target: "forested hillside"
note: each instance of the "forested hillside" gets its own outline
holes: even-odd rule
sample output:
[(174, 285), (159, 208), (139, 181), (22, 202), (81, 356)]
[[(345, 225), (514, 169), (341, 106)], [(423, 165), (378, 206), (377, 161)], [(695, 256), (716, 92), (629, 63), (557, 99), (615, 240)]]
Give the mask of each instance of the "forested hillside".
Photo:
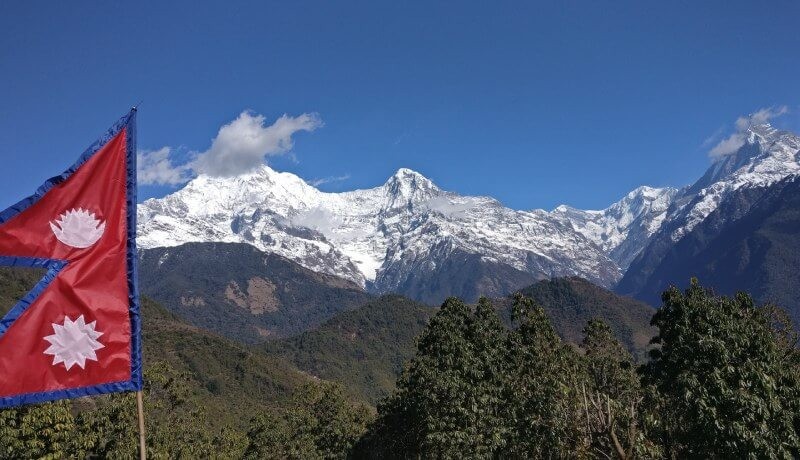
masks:
[(256, 343), (273, 338), (290, 336), (311, 329), (340, 312), (357, 307), (372, 298), (354, 283), (332, 275), (316, 273), (276, 254), (265, 253), (248, 244), (221, 243), (190, 243), (177, 247), (146, 250), (140, 253), (140, 286), (143, 294), (151, 297), (190, 323), (241, 342)]
[[(674, 288), (663, 294), (663, 306), (652, 316), (656, 334), (646, 364), (639, 366), (610, 324), (589, 314), (589, 307), (624, 323), (623, 303), (615, 295), (596, 298), (596, 288), (583, 280), (564, 279), (539, 283), (524, 291), (571, 314), (555, 319), (533, 298), (520, 293), (512, 299), (507, 325), (500, 316), (507, 311), (485, 299), (472, 306), (452, 297), (436, 310), (397, 296), (383, 297), (330, 320), (315, 331), (252, 349), (186, 324), (150, 300), (144, 302), (145, 405), (149, 455), (154, 458), (399, 458), (460, 457), (467, 454), (506, 458), (693, 458), (794, 457), (800, 454), (800, 360), (795, 329), (779, 309), (757, 306), (747, 294), (718, 298), (694, 281), (684, 293)], [(68, 457), (131, 458), (137, 454), (134, 395), (120, 394), (0, 410), (0, 457)], [(11, 299), (38, 279), (33, 272), (0, 271), (3, 298)], [(577, 342), (561, 338), (554, 324), (569, 319), (582, 322)], [(343, 384), (328, 383), (298, 370), (283, 357)], [(375, 409), (349, 400), (348, 395), (373, 402), (387, 393)], [(396, 388), (391, 377), (400, 373)]]
[(283, 357), (308, 373), (318, 377), (343, 383), (348, 393), (355, 398), (374, 404), (394, 389), (396, 380), (402, 370), (403, 362), (413, 355), (416, 337), (425, 327), (436, 310), (401, 296), (391, 295), (378, 298), (354, 310), (340, 314), (313, 330), (288, 339), (268, 342), (265, 346), (268, 353)]
[[(563, 340), (577, 344), (582, 340), (584, 326), (589, 320), (600, 319), (610, 325), (623, 345), (639, 359), (644, 358), (644, 353), (650, 340), (656, 332), (649, 323), (654, 311), (652, 307), (628, 297), (620, 296), (580, 278), (573, 277), (543, 280), (521, 290), (522, 294), (531, 298), (542, 307), (550, 319), (555, 330)], [(510, 322), (511, 314), (511, 297), (495, 301), (506, 324)]]

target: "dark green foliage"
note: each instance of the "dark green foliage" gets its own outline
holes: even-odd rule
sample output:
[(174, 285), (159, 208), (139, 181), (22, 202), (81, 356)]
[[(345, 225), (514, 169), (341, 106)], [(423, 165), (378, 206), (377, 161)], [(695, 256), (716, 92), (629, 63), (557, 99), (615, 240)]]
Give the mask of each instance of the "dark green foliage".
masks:
[(527, 458), (559, 453), (566, 455), (582, 447), (579, 389), (580, 358), (575, 351), (559, 339), (541, 307), (535, 307), (531, 301), (520, 296), (515, 301), (515, 319), (518, 326), (513, 332), (504, 327), (490, 302), (482, 298), (474, 310), (454, 297), (446, 301), (418, 340), (417, 352), (400, 379), (397, 392), (379, 405), (379, 417), (357, 447), (356, 456), (369, 458), (410, 457), (458, 458), (468, 453), (477, 457), (499, 457)]
[(664, 294), (664, 306), (652, 320), (659, 330), (652, 362), (644, 368), (644, 378), (636, 371), (633, 358), (605, 321), (590, 320), (583, 331), (582, 352), (560, 339), (543, 308), (521, 294), (514, 299), (512, 330), (504, 329), (485, 300), (473, 310), (456, 299), (448, 299), (420, 337), (416, 354), (401, 377), (397, 391), (378, 406), (379, 415), (353, 453), (358, 458), (460, 457), (465, 456), (510, 458), (691, 458), (797, 457), (800, 425), (800, 356), (796, 347), (797, 336), (786, 316), (773, 308), (756, 308), (746, 294), (730, 298), (715, 298), (694, 283), (685, 295), (674, 289)]
[(352, 404), (345, 398), (341, 385), (329, 383), (306, 384), (299, 388), (295, 394), (291, 406), (282, 415), (268, 414), (261, 414), (252, 420), (248, 434), (249, 443), (244, 454), (245, 459), (326, 459), (345, 458), (353, 445), (363, 433), (372, 415), (365, 406)]
[[(74, 401), (60, 401), (0, 411), (0, 458), (83, 458), (88, 456), (96, 458), (138, 458), (138, 434), (135, 395), (130, 392)], [(148, 458), (175, 458), (190, 459), (217, 456), (221, 458), (240, 457), (246, 445), (246, 438), (229, 428), (215, 430), (207, 421), (211, 414), (203, 403), (193, 395), (190, 378), (162, 363), (155, 363), (145, 373), (145, 413)]]
[[(247, 444), (245, 437), (228, 428), (215, 430), (207, 420), (213, 416), (208, 407), (194, 395), (191, 378), (184, 373), (178, 372), (164, 363), (155, 363), (146, 371), (144, 400), (147, 440), (148, 458), (180, 458), (184, 459), (207, 458), (217, 455), (223, 458), (239, 457)], [(81, 411), (77, 417), (75, 438), (82, 440), (85, 451), (101, 458), (135, 458), (138, 452), (138, 435), (135, 398), (132, 393), (111, 395), (97, 398), (92, 402), (98, 406), (94, 409)]]
[(45, 271), (40, 269), (0, 267), (0, 316), (4, 316), (12, 307), (34, 287), (44, 275)]
[(457, 457), (460, 453), (472, 452), (485, 457), (497, 451), (504, 440), (502, 415), (501, 380), (504, 376), (503, 341), (505, 330), (488, 302), (482, 299), (475, 315), (470, 307), (456, 298), (446, 300), (420, 337), (416, 354), (399, 380), (397, 392), (379, 406), (379, 418), (357, 449), (358, 455), (372, 458), (391, 457)]
[(567, 454), (581, 449), (580, 422), (581, 409), (579, 395), (581, 375), (579, 356), (569, 345), (562, 343), (551, 324), (543, 308), (535, 304), (532, 299), (517, 294), (513, 307), (513, 319), (517, 326), (508, 336), (509, 364), (509, 374), (506, 380), (505, 388), (511, 434), (504, 455), (528, 458)]
[[(626, 348), (633, 353), (637, 359), (645, 357), (645, 351), (655, 331), (649, 324), (654, 309), (645, 304), (627, 297), (620, 296), (580, 278), (568, 277), (541, 281), (520, 291), (542, 307), (549, 317), (557, 333), (566, 341), (576, 344), (580, 342), (583, 335), (582, 329), (591, 319), (600, 319), (609, 324)], [(510, 300), (499, 304), (509, 319), (511, 309)]]
[(671, 454), (681, 457), (788, 457), (800, 455), (800, 369), (796, 338), (790, 325), (773, 308), (756, 308), (748, 295), (741, 293), (733, 297), (715, 297), (693, 280), (690, 287), (684, 293), (673, 287), (663, 294), (663, 306), (652, 319), (660, 332), (654, 341), (661, 347), (652, 352), (653, 358), (647, 369), (647, 382), (655, 386), (661, 396), (658, 426), (661, 430), (662, 443)]
[(62, 458), (82, 447), (73, 439), (76, 428), (75, 419), (70, 410), (71, 406), (68, 401), (62, 401), (55, 403), (22, 407), (0, 411), (0, 458)]
[(630, 354), (617, 340), (610, 326), (603, 321), (591, 320), (586, 327), (581, 347), (585, 351), (584, 362), (587, 380), (582, 386), (587, 427), (588, 441), (591, 454), (607, 457), (633, 458), (638, 457), (650, 458), (659, 456), (660, 451), (646, 436), (641, 418), (643, 395), (639, 379)]
[(151, 297), (190, 323), (241, 342), (258, 343), (270, 338), (291, 336), (311, 329), (339, 313), (357, 307), (373, 298), (353, 283), (331, 275), (316, 273), (278, 255), (265, 253), (248, 244), (230, 243), (190, 243), (176, 247), (145, 250), (140, 253), (140, 287), (143, 294)]
[(342, 382), (349, 396), (374, 404), (394, 389), (396, 381), (402, 370), (403, 363), (414, 354), (414, 340), (425, 327), (430, 317), (435, 313), (434, 309), (399, 296), (389, 295), (374, 300), (354, 310), (342, 313), (324, 323), (318, 328), (291, 338), (267, 342), (265, 347), (269, 354), (282, 357), (309, 373), (324, 379)]

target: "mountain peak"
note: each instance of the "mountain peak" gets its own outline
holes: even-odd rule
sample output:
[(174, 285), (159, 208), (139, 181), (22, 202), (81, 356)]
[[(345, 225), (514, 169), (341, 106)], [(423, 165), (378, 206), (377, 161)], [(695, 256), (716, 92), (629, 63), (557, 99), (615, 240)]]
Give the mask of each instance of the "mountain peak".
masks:
[(774, 135), (780, 131), (768, 123), (762, 123), (760, 124), (751, 124), (747, 129), (748, 134), (750, 134), (751, 142), (754, 142), (753, 135), (768, 139), (774, 136)]
[(418, 172), (408, 168), (400, 168), (391, 176), (390, 180), (396, 178), (397, 180), (408, 181), (418, 180), (422, 180), (430, 182), (428, 178)]
[(421, 194), (428, 194), (439, 189), (432, 181), (423, 175), (413, 170), (406, 168), (400, 168), (386, 182), (385, 187), (389, 189), (390, 193), (395, 196), (399, 195), (407, 197), (410, 197)]

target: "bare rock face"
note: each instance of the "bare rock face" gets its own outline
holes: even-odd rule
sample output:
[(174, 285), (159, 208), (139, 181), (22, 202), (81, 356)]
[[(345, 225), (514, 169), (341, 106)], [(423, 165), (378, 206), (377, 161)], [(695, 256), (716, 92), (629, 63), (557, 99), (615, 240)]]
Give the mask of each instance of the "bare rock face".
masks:
[(270, 281), (260, 277), (253, 277), (248, 280), (246, 292), (242, 291), (237, 282), (232, 280), (225, 289), (225, 298), (229, 300), (238, 306), (249, 311), (254, 315), (259, 315), (268, 312), (274, 312), (278, 310), (281, 302), (276, 298), (275, 294), (276, 286)]

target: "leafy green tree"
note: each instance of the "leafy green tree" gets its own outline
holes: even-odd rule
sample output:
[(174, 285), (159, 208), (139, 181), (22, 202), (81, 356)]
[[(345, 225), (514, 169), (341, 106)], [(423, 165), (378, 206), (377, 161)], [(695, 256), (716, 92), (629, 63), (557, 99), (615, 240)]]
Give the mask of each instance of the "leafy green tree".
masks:
[(244, 458), (261, 459), (283, 458), (304, 459), (327, 459), (346, 458), (352, 447), (364, 432), (372, 414), (363, 406), (353, 404), (345, 398), (341, 384), (327, 383), (308, 384), (298, 389), (294, 395), (291, 407), (281, 416), (262, 414), (253, 419), (248, 434), (249, 443), (244, 453)]
[(582, 409), (579, 386), (582, 376), (579, 357), (571, 347), (560, 340), (543, 309), (527, 297), (515, 295), (513, 310), (513, 318), (518, 327), (509, 334), (507, 345), (509, 352), (510, 373), (505, 387), (507, 408), (506, 417), (512, 425), (512, 430), (502, 456), (533, 458), (569, 456), (581, 452), (584, 447), (581, 420)]
[(75, 421), (70, 409), (70, 404), (66, 400), (57, 402), (38, 404), (0, 411), (0, 458), (34, 458), (57, 459), (64, 458), (75, 453), (80, 446), (76, 441)]
[[(217, 434), (208, 428), (209, 415), (197, 398), (193, 397), (193, 388), (187, 374), (177, 371), (163, 363), (155, 363), (145, 371), (144, 403), (148, 458), (207, 458), (217, 456), (230, 457), (243, 451), (246, 442), (242, 435), (234, 435), (229, 429)], [(104, 458), (138, 459), (138, 433), (136, 401), (134, 393), (124, 393), (95, 398), (97, 408), (80, 412), (77, 419), (77, 431), (90, 454)]]
[(639, 378), (634, 367), (632, 356), (619, 341), (608, 324), (600, 320), (590, 320), (584, 330), (584, 338), (580, 346), (585, 351), (584, 362), (587, 380), (581, 384), (586, 422), (586, 435), (590, 453), (603, 458), (626, 458), (643, 457), (650, 458), (659, 456), (660, 452), (645, 436), (639, 414), (643, 399)]
[(646, 369), (646, 381), (656, 387), (661, 399), (653, 407), (660, 412), (659, 426), (661, 441), (668, 455), (676, 457), (787, 458), (800, 456), (800, 368), (794, 333), (791, 325), (772, 308), (757, 308), (750, 297), (742, 292), (732, 297), (719, 297), (702, 288), (694, 278), (685, 293), (673, 287), (662, 295), (663, 305), (654, 316), (652, 323), (660, 329), (654, 341), (660, 348), (652, 352), (652, 360)]
[(264, 413), (253, 418), (250, 423), (250, 428), (247, 434), (248, 443), (243, 458), (253, 460), (267, 460), (288, 458), (287, 448), (291, 438), (287, 424), (283, 417), (269, 413)]
[(485, 298), (480, 298), (472, 319), (467, 330), (468, 340), (471, 345), (473, 362), (470, 380), (470, 389), (465, 394), (466, 399), (465, 404), (470, 410), (471, 421), (467, 428), (467, 435), (472, 441), (468, 447), (477, 457), (491, 457), (502, 449), (509, 436), (509, 427), (505, 411), (506, 407), (504, 386), (509, 372), (509, 364), (506, 343), (508, 332), (490, 301)]
[(357, 449), (357, 455), (374, 458), (413, 457), (417, 456), (453, 458), (462, 456), (467, 452), (480, 456), (493, 456), (506, 441), (502, 384), (506, 374), (506, 362), (504, 358), (505, 330), (488, 300), (482, 299), (475, 311), (458, 299), (451, 298), (446, 300), (419, 339), (416, 356), (411, 360), (398, 383), (398, 390), (379, 406), (379, 418)]

